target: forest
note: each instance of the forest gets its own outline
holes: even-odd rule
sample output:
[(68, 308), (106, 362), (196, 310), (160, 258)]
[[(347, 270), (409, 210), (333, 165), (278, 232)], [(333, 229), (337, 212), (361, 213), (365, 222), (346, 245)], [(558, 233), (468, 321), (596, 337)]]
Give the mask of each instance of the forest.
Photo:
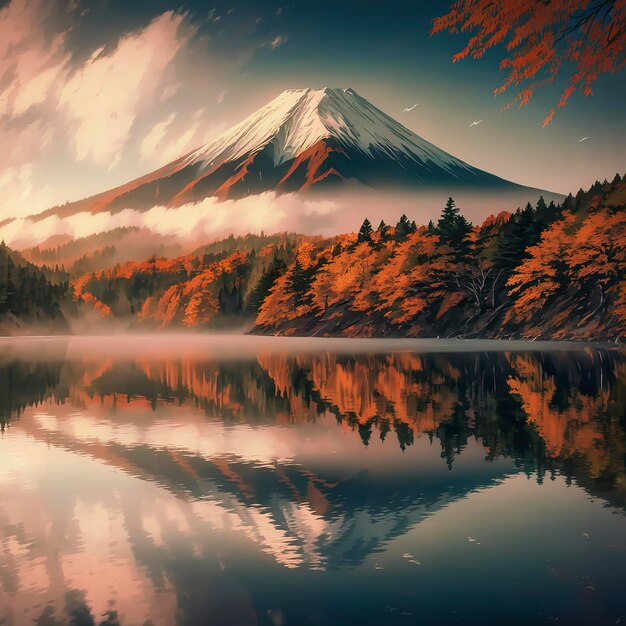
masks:
[(66, 314), (71, 314), (74, 308), (69, 295), (70, 276), (57, 266), (52, 268), (47, 266), (38, 267), (28, 262), (18, 253), (11, 250), (2, 242), (0, 246), (0, 334), (18, 332), (26, 326), (44, 332), (60, 332), (67, 331), (67, 324), (62, 308), (65, 308)]
[(557, 204), (544, 201), (489, 217), (480, 225), (471, 225), (450, 197), (437, 220), (421, 226), (403, 214), (395, 224), (372, 224), (365, 218), (358, 231), (329, 238), (291, 234), (233, 236), (174, 257), (152, 255), (142, 261), (131, 260), (101, 269), (102, 259), (115, 257), (115, 239), (108, 237), (100, 249), (74, 242), (52, 249), (33, 249), (16, 253), (3, 246), (0, 258), (0, 317), (55, 320), (86, 321), (93, 325), (120, 324), (129, 329), (240, 328), (258, 334), (383, 337), (388, 336), (429, 337), (559, 339), (618, 341), (626, 336), (626, 181), (619, 174), (611, 181), (598, 182)]

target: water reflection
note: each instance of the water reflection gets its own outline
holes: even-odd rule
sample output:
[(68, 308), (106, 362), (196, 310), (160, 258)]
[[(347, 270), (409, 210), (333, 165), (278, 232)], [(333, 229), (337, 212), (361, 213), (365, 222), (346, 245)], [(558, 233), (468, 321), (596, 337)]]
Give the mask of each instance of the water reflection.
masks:
[[(458, 571), (486, 543), (473, 535), (497, 537), (508, 526), (470, 509), (466, 524), (477, 523), (472, 531), (448, 513), (499, 493), (495, 505), (499, 517), (520, 506), (523, 536), (543, 527), (524, 559), (535, 551), (558, 559), (556, 572), (528, 567), (540, 605), (548, 607), (545, 576), (559, 589), (557, 616), (580, 615), (580, 597), (596, 569), (614, 574), (583, 605), (600, 621), (618, 618), (618, 592), (626, 580), (625, 566), (608, 562), (608, 544), (594, 547), (597, 561), (581, 551), (600, 526), (614, 554), (623, 554), (626, 440), (626, 361), (622, 352), (596, 349), (492, 351), (450, 351), (425, 343), (419, 350), (378, 352), (384, 344), (309, 343), (301, 345), (268, 340), (227, 338), (177, 342), (161, 347), (146, 339), (122, 340), (18, 341), (6, 344), (0, 359), (0, 418), (5, 432), (0, 470), (1, 602), (7, 623), (179, 623), (252, 624), (347, 623), (407, 623), (417, 615), (455, 624), (460, 607), (449, 601), (445, 617), (431, 585), (445, 572), (448, 586), (456, 584), (444, 561), (452, 558)], [(550, 550), (550, 509), (575, 512), (568, 527), (590, 516), (586, 527), (571, 530), (581, 545), (567, 546), (556, 527)], [(499, 594), (491, 571), (495, 608), (515, 605), (518, 589), (504, 586)], [(583, 561), (580, 579), (563, 579), (564, 562), (571, 560), (568, 571)], [(469, 623), (486, 619), (483, 604), (472, 613), (465, 605)], [(502, 578), (522, 575), (527, 566), (513, 562)], [(419, 603), (413, 584), (426, 575)], [(462, 538), (463, 544), (451, 549), (449, 533)], [(432, 561), (413, 553), (419, 548), (426, 554), (436, 546)], [(457, 596), (467, 604), (463, 585), (459, 579)], [(526, 511), (542, 501), (543, 513)], [(414, 537), (431, 532), (427, 543)], [(571, 593), (569, 609), (561, 601)]]

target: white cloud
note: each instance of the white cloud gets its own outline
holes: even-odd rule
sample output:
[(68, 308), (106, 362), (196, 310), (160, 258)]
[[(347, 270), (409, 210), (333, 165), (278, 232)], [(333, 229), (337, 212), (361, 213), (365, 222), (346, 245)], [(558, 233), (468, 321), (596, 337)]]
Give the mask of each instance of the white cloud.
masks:
[(168, 163), (189, 152), (198, 145), (194, 140), (198, 130), (198, 124), (188, 129), (178, 136), (172, 138), (169, 142), (164, 144), (159, 154), (161, 163)]
[(120, 40), (116, 48), (108, 55), (93, 56), (68, 80), (61, 92), (59, 107), (65, 112), (73, 126), (73, 141), (77, 160), (91, 159), (95, 162), (112, 168), (118, 163), (134, 122), (141, 110), (155, 98), (166, 69), (194, 31), (190, 27), (182, 28), (184, 15), (168, 12), (156, 18), (144, 29)]
[(18, 207), (26, 205), (40, 211), (50, 207), (53, 203), (51, 190), (49, 185), (41, 186), (36, 184), (33, 178), (33, 165), (29, 162), (16, 167), (10, 167), (0, 170), (0, 195), (5, 205)]
[(159, 122), (150, 130), (141, 143), (140, 151), (143, 160), (149, 162), (154, 166), (166, 164), (176, 159), (208, 142), (224, 129), (224, 125), (211, 125), (208, 121), (207, 109), (201, 108), (194, 113), (182, 119), (174, 114)]
[(329, 225), (332, 221), (333, 214), (339, 214), (340, 204), (333, 201), (305, 199), (297, 194), (276, 195), (273, 191), (262, 194), (241, 199), (219, 202), (217, 198), (211, 197), (197, 203), (174, 208), (156, 206), (145, 212), (129, 209), (113, 214), (107, 212), (95, 213), (81, 213), (62, 219), (56, 216), (36, 221), (25, 218), (14, 220), (0, 229), (0, 239), (17, 248), (23, 248), (41, 243), (53, 235), (63, 234), (78, 238), (120, 227), (142, 227), (152, 232), (178, 239), (184, 242), (200, 244), (232, 234), (245, 234), (251, 232), (277, 232), (286, 231), (310, 232), (322, 224)]
[(168, 127), (172, 124), (176, 117), (176, 113), (172, 113), (164, 120), (156, 124), (143, 140), (141, 144), (141, 155), (144, 160), (153, 159), (156, 151), (167, 134)]
[[(54, 205), (84, 197), (118, 185), (144, 174), (147, 166), (159, 166), (210, 140), (225, 125), (215, 123), (215, 113), (228, 85), (229, 75), (258, 49), (258, 39), (251, 40), (234, 54), (220, 57), (218, 45), (213, 50), (208, 36), (199, 34), (188, 13), (166, 12), (133, 31), (107, 42), (99, 41), (80, 49), (67, 47), (68, 33), (80, 33), (85, 12), (72, 0), (0, 0), (0, 178), (4, 187), (0, 196), (0, 219), (30, 215)], [(89, 12), (103, 11), (97, 2)], [(246, 108), (234, 99), (232, 106)], [(232, 122), (233, 110), (227, 110)]]
[(0, 9), (0, 85), (0, 116), (14, 117), (22, 115), (32, 107), (43, 103), (55, 88), (57, 82), (64, 72), (70, 56), (65, 49), (65, 32), (58, 33), (50, 37), (46, 36), (45, 25), (54, 7), (54, 2), (45, 3), (41, 0), (13, 0)]

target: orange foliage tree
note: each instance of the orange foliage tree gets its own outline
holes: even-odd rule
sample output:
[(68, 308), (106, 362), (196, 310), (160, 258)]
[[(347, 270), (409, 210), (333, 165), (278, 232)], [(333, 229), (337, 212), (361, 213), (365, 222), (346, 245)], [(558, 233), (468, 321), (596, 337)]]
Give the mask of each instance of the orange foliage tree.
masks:
[[(626, 213), (622, 210), (612, 211), (606, 207), (588, 212), (564, 213), (563, 218), (543, 233), (541, 241), (529, 249), (529, 258), (518, 266), (507, 283), (514, 298), (513, 307), (518, 319), (529, 320), (559, 294), (567, 290), (575, 296), (584, 297), (588, 311), (586, 315), (589, 319), (602, 309), (609, 307), (626, 328), (626, 316), (622, 316), (625, 292), (624, 283), (624, 272), (626, 268)], [(589, 305), (593, 294), (595, 302), (593, 308)]]
[(507, 283), (510, 288), (510, 294), (515, 297), (513, 308), (519, 319), (528, 320), (543, 309), (548, 301), (557, 294), (566, 282), (566, 274), (565, 257), (568, 249), (571, 245), (571, 238), (568, 232), (576, 218), (569, 212), (563, 219), (555, 224), (543, 233), (540, 243), (529, 249), (529, 258), (517, 268)]
[(455, 268), (452, 250), (446, 245), (441, 243), (439, 237), (428, 233), (425, 228), (420, 228), (399, 246), (395, 254), (376, 276), (374, 286), (380, 301), (379, 308), (389, 320), (398, 323), (403, 323), (422, 312), (431, 304), (445, 297), (451, 292), (447, 284), (447, 279)]
[(575, 272), (576, 279), (581, 284), (591, 282), (600, 292), (603, 304), (607, 289), (612, 289), (624, 276), (626, 269), (626, 212), (622, 211), (610, 212), (605, 209), (589, 215), (576, 233), (574, 240), (574, 245), (570, 248), (569, 265)]
[(564, 66), (572, 72), (556, 106), (550, 110), (543, 125), (550, 123), (558, 108), (562, 108), (577, 89), (587, 96), (593, 94), (592, 85), (601, 75), (621, 70), (626, 62), (626, 0), (520, 0), (501, 2), (490, 0), (457, 0), (452, 5), (448, 13), (434, 20), (431, 33), (446, 31), (452, 33), (473, 32), (464, 49), (453, 56), (453, 63), (468, 57), (478, 59), (495, 46), (504, 46), (507, 54), (499, 66), (508, 73), (503, 82), (495, 91), (496, 95), (511, 89), (518, 89), (517, 93), (507, 107), (517, 102), (521, 107), (528, 102), (536, 88), (546, 82), (553, 82)]

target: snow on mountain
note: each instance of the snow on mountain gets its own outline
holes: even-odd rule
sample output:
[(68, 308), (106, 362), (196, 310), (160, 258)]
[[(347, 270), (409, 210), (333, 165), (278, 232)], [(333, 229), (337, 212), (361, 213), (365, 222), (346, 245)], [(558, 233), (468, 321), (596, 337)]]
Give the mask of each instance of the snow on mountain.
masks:
[(212, 197), (218, 201), (236, 200), (269, 192), (277, 195), (315, 190), (330, 192), (329, 198), (335, 199), (340, 188), (350, 193), (361, 188), (366, 190), (379, 189), (389, 201), (391, 191), (425, 197), (431, 192), (448, 195), (467, 191), (485, 196), (487, 192), (523, 195), (524, 202), (538, 197), (541, 192), (520, 186), (471, 166), (427, 141), (387, 115), (350, 88), (289, 89), (206, 145), (140, 178), (88, 198), (53, 208), (30, 218), (34, 222), (52, 218), (65, 218), (81, 213), (103, 213), (117, 214), (127, 209), (145, 213), (154, 207), (184, 207)]
[(203, 163), (205, 167), (213, 167), (227, 161), (237, 160), (247, 154), (259, 151), (271, 143), (273, 147), (273, 160), (275, 167), (288, 162), (324, 139), (335, 139), (344, 150), (357, 150), (374, 158), (380, 151), (393, 158), (400, 152), (417, 166), (426, 163), (446, 170), (454, 177), (459, 177), (459, 173), (474, 174), (475, 169), (423, 139), (382, 112), (351, 89), (326, 88), (286, 90), (269, 103), (207, 145), (189, 155), (186, 163)]

